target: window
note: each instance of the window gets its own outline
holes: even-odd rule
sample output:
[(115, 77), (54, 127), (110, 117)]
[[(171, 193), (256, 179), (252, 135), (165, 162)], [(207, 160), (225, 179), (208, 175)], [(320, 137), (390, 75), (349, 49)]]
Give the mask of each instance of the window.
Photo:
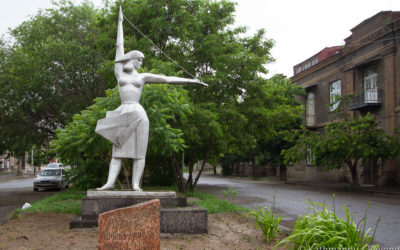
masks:
[(312, 149), (308, 148), (307, 147), (307, 151), (306, 164), (309, 165), (313, 165), (314, 158), (312, 153)]
[(336, 81), (331, 83), (330, 86), (330, 111), (332, 111), (336, 110), (339, 105), (338, 97), (342, 96), (341, 95), (341, 81), (339, 80)]
[(318, 57), (316, 57), (312, 59), (311, 65), (313, 66), (317, 64), (318, 62)]
[(315, 125), (315, 109), (314, 94), (313, 92), (309, 92), (307, 93), (306, 106), (306, 125)]
[(377, 74), (374, 68), (370, 67), (364, 70), (364, 97), (365, 103), (378, 103), (378, 95), (377, 78)]

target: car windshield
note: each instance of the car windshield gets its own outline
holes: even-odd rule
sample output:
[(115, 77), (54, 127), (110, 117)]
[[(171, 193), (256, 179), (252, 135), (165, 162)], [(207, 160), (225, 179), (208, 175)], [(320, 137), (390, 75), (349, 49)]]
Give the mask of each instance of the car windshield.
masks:
[(53, 163), (49, 164), (48, 164), (47, 168), (59, 168), (59, 164)]
[(59, 169), (57, 170), (43, 170), (40, 174), (40, 176), (60, 176), (61, 174), (61, 170)]

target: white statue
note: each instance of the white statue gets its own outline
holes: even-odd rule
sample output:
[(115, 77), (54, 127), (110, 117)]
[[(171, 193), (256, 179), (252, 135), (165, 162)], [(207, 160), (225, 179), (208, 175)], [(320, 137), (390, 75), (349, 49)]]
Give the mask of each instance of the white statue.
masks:
[(140, 51), (134, 50), (124, 55), (123, 27), (122, 29), (123, 16), (120, 8), (118, 21), (117, 42), (117, 46), (115, 62), (115, 73), (118, 83), (121, 104), (115, 111), (108, 111), (105, 118), (98, 121), (96, 129), (96, 132), (112, 142), (113, 142), (112, 157), (109, 168), (108, 180), (106, 184), (96, 190), (104, 190), (113, 189), (116, 180), (120, 171), (123, 158), (133, 158), (132, 182), (133, 190), (140, 191), (140, 180), (144, 170), (149, 131), (149, 121), (145, 111), (139, 103), (142, 91), (145, 83), (195, 84), (208, 85), (198, 80), (166, 76), (147, 73), (138, 73), (137, 70), (141, 67), (144, 57)]

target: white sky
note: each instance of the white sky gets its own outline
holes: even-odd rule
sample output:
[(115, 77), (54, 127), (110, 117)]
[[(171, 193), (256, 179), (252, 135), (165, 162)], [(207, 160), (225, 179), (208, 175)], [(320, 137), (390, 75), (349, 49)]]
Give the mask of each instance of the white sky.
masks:
[[(249, 27), (249, 34), (253, 34), (257, 29), (264, 28), (267, 33), (267, 38), (273, 38), (276, 43), (272, 51), (273, 56), (277, 61), (267, 66), (271, 74), (282, 73), (289, 77), (293, 75), (292, 67), (310, 57), (326, 47), (344, 44), (344, 39), (351, 35), (350, 30), (364, 20), (383, 10), (400, 11), (400, 0), (337, 0), (333, 1), (321, 0), (236, 0), (238, 4), (236, 10), (236, 21), (238, 25)], [(15, 27), (41, 9), (52, 7), (51, 0), (0, 0), (0, 34), (5, 34), (9, 27)], [(102, 0), (92, 0), (97, 6), (101, 4)], [(72, 0), (78, 3), (82, 0)]]

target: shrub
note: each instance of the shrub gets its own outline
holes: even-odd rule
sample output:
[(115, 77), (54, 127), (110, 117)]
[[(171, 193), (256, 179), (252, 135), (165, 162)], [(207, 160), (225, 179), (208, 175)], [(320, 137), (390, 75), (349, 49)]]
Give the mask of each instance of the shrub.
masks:
[[(346, 219), (341, 218), (336, 215), (336, 211), (331, 211), (327, 205), (315, 203), (310, 201), (312, 205), (307, 214), (298, 218), (291, 234), (276, 245), (285, 244), (285, 247), (290, 246), (291, 249), (299, 249), (299, 247), (303, 247), (305, 249), (330, 248), (343, 249), (378, 249), (377, 245), (371, 246), (375, 234), (376, 226), (373, 236), (369, 235), (370, 229), (365, 230), (366, 217), (369, 206), (367, 209), (364, 216), (357, 225), (355, 223), (351, 214), (346, 206), (343, 207), (346, 214)], [(379, 217), (377, 224), (379, 223), (380, 219)], [(309, 213), (311, 209), (313, 213)]]
[(279, 223), (282, 218), (282, 216), (277, 216), (273, 210), (272, 211), (270, 207), (262, 207), (264, 208), (260, 208), (256, 211), (252, 209), (249, 214), (254, 218), (257, 224), (261, 229), (264, 235), (267, 242), (268, 242), (275, 237), (278, 232), (280, 231), (279, 224)]
[(272, 239), (276, 237), (277, 233), (280, 231), (279, 224), (282, 218), (282, 216), (277, 216), (276, 213), (275, 205), (276, 195), (277, 190), (275, 188), (275, 192), (273, 197), (272, 210), (271, 207), (266, 207), (260, 208), (257, 210), (251, 210), (249, 213), (255, 220), (257, 224), (261, 229), (266, 239), (267, 243)]

